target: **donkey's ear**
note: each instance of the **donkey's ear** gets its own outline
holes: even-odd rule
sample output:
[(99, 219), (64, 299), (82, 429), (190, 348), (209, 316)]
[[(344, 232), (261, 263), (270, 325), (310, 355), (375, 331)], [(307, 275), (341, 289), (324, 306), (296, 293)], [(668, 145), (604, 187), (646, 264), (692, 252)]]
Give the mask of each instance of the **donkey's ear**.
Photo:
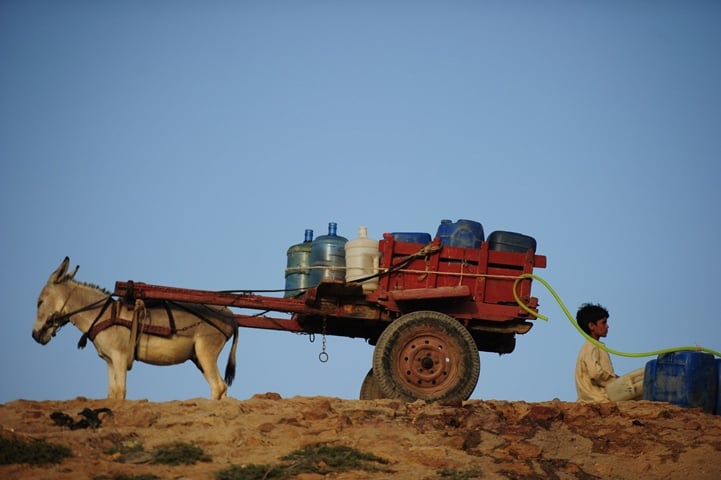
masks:
[(66, 256), (57, 269), (52, 273), (50, 277), (49, 282), (54, 283), (59, 283), (63, 281), (67, 272), (70, 260), (69, 257)]
[(71, 274), (68, 274), (66, 278), (67, 280), (71, 280), (74, 279), (75, 276), (79, 269), (79, 265), (76, 265), (75, 269), (74, 270)]

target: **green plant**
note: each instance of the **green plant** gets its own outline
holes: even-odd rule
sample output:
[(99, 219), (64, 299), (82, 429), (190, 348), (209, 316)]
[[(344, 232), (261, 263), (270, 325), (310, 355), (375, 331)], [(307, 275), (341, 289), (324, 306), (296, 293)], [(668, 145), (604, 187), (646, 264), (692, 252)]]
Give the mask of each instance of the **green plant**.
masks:
[(470, 480), (479, 478), (482, 476), (482, 472), (480, 470), (472, 468), (467, 470), (443, 469), (437, 471), (438, 478), (445, 480)]
[(241, 466), (233, 465), (222, 470), (216, 473), (215, 480), (266, 480), (283, 479), (289, 477), (286, 473), (278, 467), (263, 465), (250, 464), (245, 466)]
[(104, 475), (93, 477), (93, 480), (160, 480), (160, 477), (150, 474), (146, 474), (134, 475), (119, 473), (115, 473), (110, 476)]
[(373, 462), (387, 465), (388, 461), (372, 454), (362, 452), (351, 447), (341, 446), (315, 445), (298, 450), (282, 457), (282, 460), (291, 462), (298, 473), (303, 472), (311, 472), (324, 474), (336, 471), (344, 471), (357, 469), (368, 470), (374, 470), (377, 468), (369, 463)]
[(206, 455), (199, 446), (192, 444), (180, 442), (176, 442), (172, 444), (160, 446), (153, 450), (153, 463), (171, 465), (178, 465), (183, 464), (187, 465), (199, 462), (209, 462), (212, 460), (210, 456)]
[(123, 441), (104, 450), (104, 454), (112, 455), (118, 453), (122, 455), (139, 452), (143, 452), (143, 447), (141, 443), (136, 441)]
[(314, 445), (295, 451), (281, 458), (283, 462), (277, 465), (261, 465), (231, 466), (216, 473), (216, 480), (281, 480), (290, 478), (303, 473), (314, 473), (322, 475), (353, 470), (378, 471), (380, 470), (390, 472), (381, 468), (376, 464), (386, 465), (388, 461), (372, 454), (362, 452), (353, 448), (342, 446)]
[(10, 438), (0, 437), (0, 464), (4, 465), (26, 463), (36, 465), (60, 463), (65, 458), (73, 456), (71, 450), (65, 446), (49, 443), (43, 440), (30, 441), (26, 442), (14, 437)]

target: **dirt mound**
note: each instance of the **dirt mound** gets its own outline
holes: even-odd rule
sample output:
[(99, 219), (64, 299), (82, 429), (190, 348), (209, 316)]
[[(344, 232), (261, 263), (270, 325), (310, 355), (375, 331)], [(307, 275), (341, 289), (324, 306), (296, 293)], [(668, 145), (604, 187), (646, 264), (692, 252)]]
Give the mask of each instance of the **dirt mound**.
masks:
[[(460, 403), (406, 403), (394, 400), (361, 401), (322, 397), (296, 397), (285, 400), (270, 392), (245, 400), (227, 399), (220, 401), (201, 399), (167, 402), (90, 400), (81, 397), (68, 401), (16, 401), (0, 405), (0, 421), (3, 440), (42, 441), (67, 447), (72, 454), (57, 463), (0, 465), (1, 479), (114, 479), (122, 478), (201, 479), (233, 478), (366, 479), (394, 478), (414, 480), (484, 478), (627, 479), (721, 479), (721, 417), (662, 403), (640, 401), (599, 404), (583, 404), (553, 401), (536, 403), (473, 400)], [(288, 455), (308, 447), (322, 445), (368, 454), (374, 461), (335, 470), (317, 449), (314, 470), (292, 471)], [(171, 445), (191, 446), (202, 453), (189, 464), (171, 465), (156, 462), (158, 450)], [(219, 477), (220, 471), (234, 472), (236, 476)], [(257, 467), (258, 475), (251, 476), (251, 467)]]

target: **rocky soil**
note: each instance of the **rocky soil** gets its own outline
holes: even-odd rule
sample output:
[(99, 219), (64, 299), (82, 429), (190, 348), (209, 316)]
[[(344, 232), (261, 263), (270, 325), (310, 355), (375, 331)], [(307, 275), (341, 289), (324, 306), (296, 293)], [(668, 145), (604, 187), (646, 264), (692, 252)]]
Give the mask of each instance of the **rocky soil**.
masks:
[[(31, 442), (42, 440), (68, 447), (73, 455), (55, 464), (33, 465), (29, 463), (0, 465), (1, 479), (118, 479), (122, 478), (217, 479), (220, 471), (231, 467), (276, 466), (276, 474), (289, 464), (281, 458), (304, 447), (320, 445), (352, 448), (384, 460), (350, 470), (330, 472), (323, 458), (317, 458), (317, 471), (294, 474), (297, 479), (376, 479), (387, 478), (417, 480), (484, 478), (491, 479), (721, 479), (721, 417), (667, 404), (641, 401), (598, 404), (582, 404), (556, 401), (536, 403), (473, 400), (453, 403), (406, 403), (395, 400), (349, 400), (321, 397), (297, 397), (285, 399), (268, 392), (246, 400), (228, 399), (217, 401), (202, 399), (156, 403), (138, 400), (119, 402), (78, 398), (68, 401), (33, 401), (19, 400), (0, 405), (1, 437)], [(207, 458), (194, 464), (174, 466), (154, 463), (152, 451), (179, 442), (199, 447)], [(97, 413), (97, 421), (90, 422), (79, 413), (87, 408)], [(276, 478), (269, 471), (255, 478)]]

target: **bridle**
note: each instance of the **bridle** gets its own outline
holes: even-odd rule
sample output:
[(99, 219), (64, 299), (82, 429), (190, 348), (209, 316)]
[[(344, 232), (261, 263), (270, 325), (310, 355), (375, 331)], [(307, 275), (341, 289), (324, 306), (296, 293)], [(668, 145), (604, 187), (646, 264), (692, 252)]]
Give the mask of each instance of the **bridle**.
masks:
[(95, 309), (101, 306), (103, 306), (94, 323), (101, 317), (107, 308), (113, 301), (113, 295), (111, 294), (104, 298), (67, 313), (62, 313), (69, 301), (75, 288), (68, 296), (59, 311), (54, 312), (47, 320), (40, 330), (40, 334), (43, 334), (52, 328), (54, 330), (52, 335), (55, 336), (60, 329), (71, 321), (71, 317), (79, 313)]

